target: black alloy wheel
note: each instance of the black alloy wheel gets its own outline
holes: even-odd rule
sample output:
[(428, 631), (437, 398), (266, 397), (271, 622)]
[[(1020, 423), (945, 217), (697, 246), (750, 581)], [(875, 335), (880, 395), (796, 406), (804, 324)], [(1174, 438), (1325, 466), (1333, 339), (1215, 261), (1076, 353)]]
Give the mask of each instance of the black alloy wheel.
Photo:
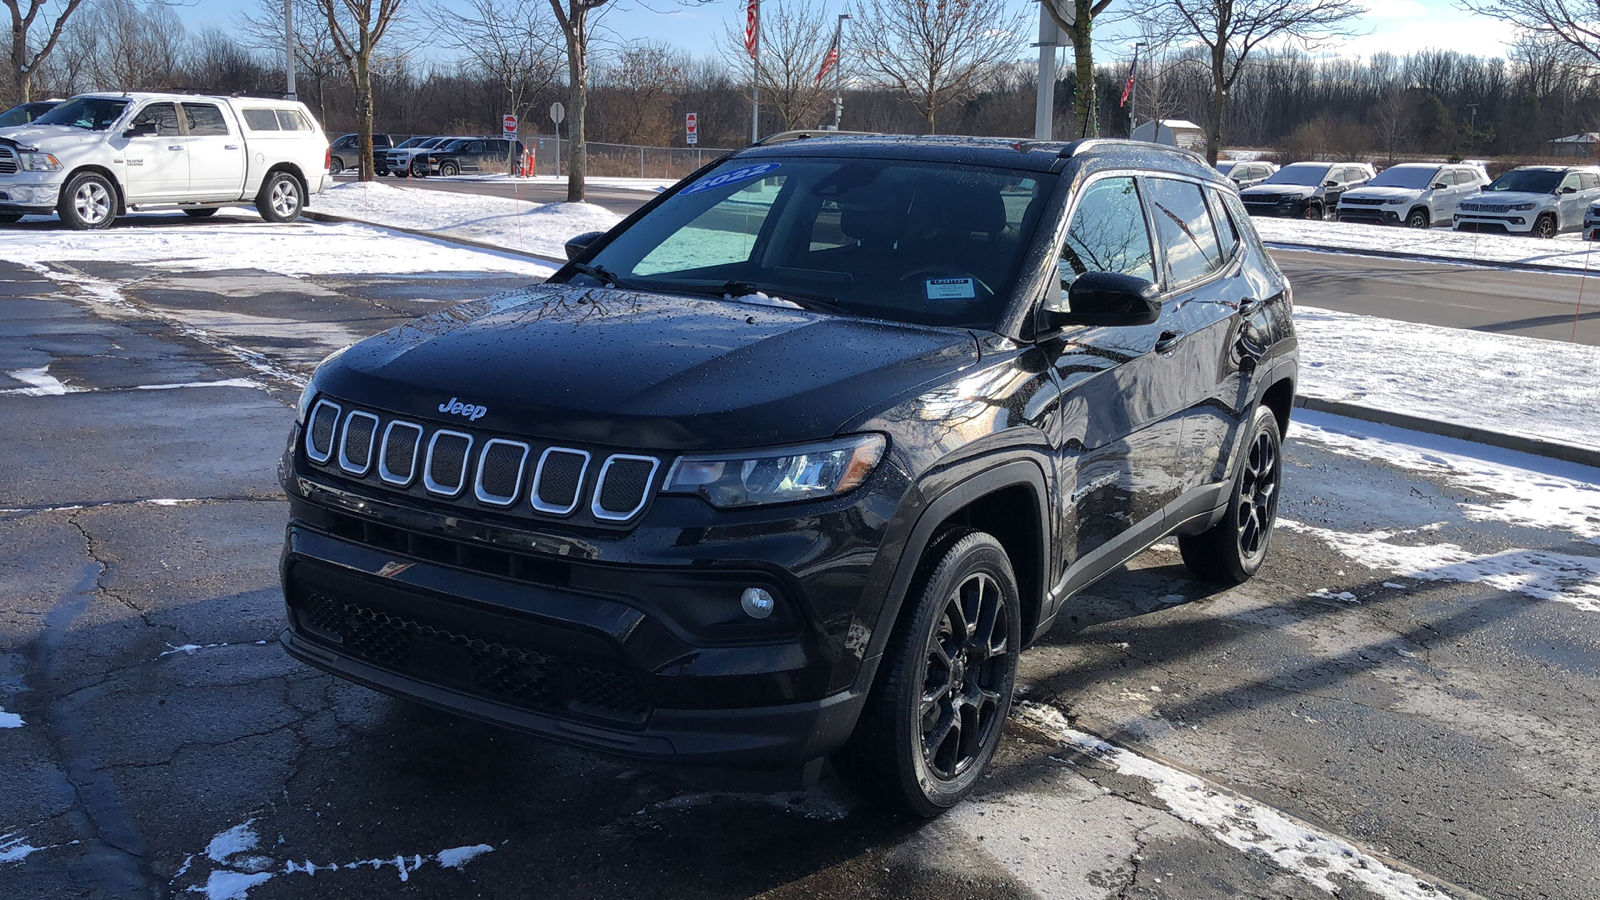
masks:
[(938, 534), (928, 548), (854, 734), (833, 760), (841, 775), (861, 793), (920, 818), (938, 815), (963, 800), (975, 787), (997, 750), (1011, 702), (1021, 644), (1021, 605), (1015, 576), (1004, 548), (991, 534), (954, 526)]
[(1547, 239), (1555, 237), (1557, 230), (1555, 216), (1551, 213), (1544, 213), (1537, 218), (1532, 231), (1533, 235), (1538, 238)]
[(1427, 211), (1419, 208), (1410, 212), (1405, 222), (1406, 227), (1418, 229), (1426, 229), (1430, 227), (1431, 223)]
[(1307, 204), (1302, 215), (1303, 218), (1309, 220), (1321, 220), (1325, 218), (1322, 207), (1315, 204)]
[(1239, 458), (1228, 507), (1222, 520), (1201, 534), (1177, 536), (1184, 564), (1199, 578), (1223, 583), (1240, 584), (1255, 575), (1265, 560), (1276, 518), (1282, 478), (1282, 432), (1271, 408), (1259, 406), (1252, 417), (1245, 439), (1238, 450)]

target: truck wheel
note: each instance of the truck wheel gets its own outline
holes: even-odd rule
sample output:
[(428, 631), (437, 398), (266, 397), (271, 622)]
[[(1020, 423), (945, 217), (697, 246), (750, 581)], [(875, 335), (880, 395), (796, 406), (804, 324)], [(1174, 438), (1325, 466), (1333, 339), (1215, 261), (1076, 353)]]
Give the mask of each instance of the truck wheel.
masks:
[(1426, 210), (1420, 208), (1411, 211), (1406, 220), (1405, 224), (1407, 227), (1419, 229), (1428, 229), (1431, 225), (1430, 219)]
[(78, 230), (104, 229), (110, 227), (116, 217), (117, 197), (114, 187), (106, 177), (93, 172), (84, 172), (73, 176), (60, 196), (57, 211), (62, 221), (71, 228)]
[(303, 191), (298, 180), (290, 173), (282, 171), (270, 173), (256, 198), (256, 207), (265, 220), (276, 223), (285, 223), (294, 221), (299, 217), (303, 204)]
[(393, 169), (390, 174), (398, 178), (406, 178), (410, 177), (410, 172), (406, 169)]
[(1546, 239), (1554, 237), (1558, 231), (1555, 216), (1551, 213), (1544, 213), (1537, 218), (1532, 230), (1533, 236)]
[(1234, 584), (1243, 583), (1257, 573), (1264, 561), (1275, 521), (1282, 476), (1281, 435), (1276, 416), (1270, 408), (1259, 406), (1252, 417), (1240, 455), (1228, 506), (1223, 520), (1199, 535), (1179, 535), (1178, 542), (1183, 561), (1193, 574), (1205, 580)]
[(212, 217), (219, 211), (217, 208), (188, 208), (183, 210), (187, 216), (200, 219)]
[(450, 162), (441, 163), (440, 170), (440, 175), (446, 177), (452, 177), (459, 174), (459, 167), (456, 163)]
[(329, 171), (330, 175), (337, 176), (343, 171), (344, 165), (341, 158), (337, 156), (331, 156), (329, 163)]
[(22, 214), (8, 213), (0, 213), (0, 224), (13, 224), (17, 222), (22, 218)]
[(413, 176), (420, 178), (427, 176), (427, 164), (423, 161), (414, 159), (410, 165), (410, 171)]
[(909, 602), (914, 603), (897, 627), (857, 729), (836, 759), (838, 771), (861, 792), (916, 816), (933, 817), (954, 806), (972, 791), (992, 760), (1010, 707), (1021, 643), (1019, 594), (1013, 569), (1003, 546), (989, 533), (954, 527), (938, 535), (925, 556)]

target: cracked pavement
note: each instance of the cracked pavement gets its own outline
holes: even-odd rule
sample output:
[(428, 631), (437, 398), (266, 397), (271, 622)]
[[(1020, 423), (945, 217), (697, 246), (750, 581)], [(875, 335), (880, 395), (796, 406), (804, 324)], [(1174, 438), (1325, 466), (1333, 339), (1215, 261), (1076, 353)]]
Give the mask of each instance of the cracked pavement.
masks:
[[(892, 820), (865, 807), (830, 777), (805, 797), (697, 793), (667, 775), (394, 700), (294, 663), (275, 644), (283, 616), (276, 569), (286, 512), (274, 477), (301, 380), (327, 351), (428, 309), (522, 283), (513, 276), (285, 276), (249, 270), (166, 272), (157, 264), (85, 260), (36, 269), (0, 262), (0, 417), (8, 426), (0, 468), (0, 707), (24, 723), (0, 730), (0, 895), (7, 898), (322, 897), (841, 897), (1319, 898), (1330, 894), (1262, 852), (1239, 850), (1159, 797), (1152, 784), (1032, 723), (1012, 721), (991, 775), (973, 800), (929, 824)], [(1061, 711), (1072, 726), (1282, 812), (1441, 886), (1441, 896), (1600, 897), (1592, 849), (1600, 843), (1600, 764), (1592, 715), (1600, 696), (1600, 623), (1592, 613), (1475, 583), (1422, 580), (1364, 568), (1312, 534), (1280, 531), (1262, 576), (1224, 592), (1188, 578), (1170, 543), (1153, 549), (1078, 597), (1043, 643), (1024, 656), (1019, 681), (1029, 702)], [(1526, 546), (1575, 552), (1573, 534), (1460, 516), (1480, 495), (1444, 480), (1290, 441), (1283, 516), (1337, 532), (1433, 527), (1476, 554)], [(30, 394), (12, 373), (45, 367), (62, 391)], [(1379, 896), (1355, 883), (1339, 882), (1339, 897)]]

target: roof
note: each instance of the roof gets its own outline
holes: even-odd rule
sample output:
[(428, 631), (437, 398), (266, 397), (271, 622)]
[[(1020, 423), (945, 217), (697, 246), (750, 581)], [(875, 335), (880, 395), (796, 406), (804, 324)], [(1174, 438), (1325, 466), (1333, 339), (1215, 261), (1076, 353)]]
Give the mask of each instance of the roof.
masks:
[(1174, 130), (1204, 130), (1198, 125), (1187, 120), (1166, 119), (1160, 120), (1160, 124)]
[(1553, 139), (1548, 143), (1595, 143), (1600, 142), (1600, 133), (1581, 133), (1559, 138)]
[(126, 99), (136, 103), (148, 100), (169, 100), (176, 101), (204, 99), (262, 104), (280, 104), (297, 107), (301, 105), (298, 101), (293, 101), (281, 98), (252, 96), (233, 96), (222, 94), (143, 92), (97, 91), (74, 95), (76, 97), (90, 97), (110, 99)]

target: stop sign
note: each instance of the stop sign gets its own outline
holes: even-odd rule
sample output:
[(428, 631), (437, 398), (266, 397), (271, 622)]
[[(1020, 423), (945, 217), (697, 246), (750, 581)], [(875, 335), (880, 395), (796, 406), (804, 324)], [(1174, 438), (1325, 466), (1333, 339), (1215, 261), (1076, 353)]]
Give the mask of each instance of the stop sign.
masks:
[(697, 138), (698, 120), (697, 113), (691, 112), (686, 114), (686, 131), (687, 143), (693, 144), (697, 143)]
[(518, 118), (514, 115), (508, 114), (503, 116), (503, 134), (507, 136), (513, 136), (517, 134), (518, 130)]

